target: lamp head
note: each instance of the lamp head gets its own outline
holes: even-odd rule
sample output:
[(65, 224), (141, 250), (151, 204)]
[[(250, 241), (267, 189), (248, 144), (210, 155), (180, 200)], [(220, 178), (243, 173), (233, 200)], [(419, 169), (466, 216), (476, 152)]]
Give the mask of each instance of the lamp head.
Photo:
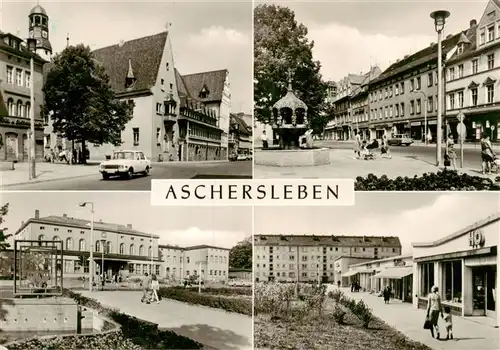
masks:
[(80, 202), (79, 205), (81, 207), (85, 207), (87, 204), (87, 202)]
[(437, 10), (439, 11), (435, 11), (430, 14), (430, 17), (434, 19), (435, 27), (436, 32), (440, 32), (443, 30), (446, 20), (450, 15), (450, 12), (445, 10)]

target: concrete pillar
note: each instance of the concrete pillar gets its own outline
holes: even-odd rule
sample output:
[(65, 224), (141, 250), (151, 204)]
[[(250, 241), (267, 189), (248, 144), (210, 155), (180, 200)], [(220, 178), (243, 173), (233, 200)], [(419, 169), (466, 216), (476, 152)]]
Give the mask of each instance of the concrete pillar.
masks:
[(462, 268), (463, 266), (462, 275), (462, 308), (463, 306), (462, 315), (464, 316), (468, 316), (472, 315), (473, 309), (473, 286), (474, 282), (472, 278), (472, 267), (465, 266), (465, 262), (462, 258)]
[(500, 281), (499, 277), (500, 267), (500, 255), (497, 251), (497, 264), (496, 268), (495, 287), (495, 302), (496, 322), (496, 327), (500, 326), (500, 312), (499, 308), (500, 294), (500, 287), (499, 283)]
[(420, 271), (420, 266), (418, 263), (414, 263), (413, 266), (413, 286), (412, 291), (413, 289), (412, 302), (414, 307), (418, 309), (418, 296), (420, 296), (420, 278), (421, 280)]
[(434, 262), (434, 281), (433, 286), (437, 286), (440, 294), (442, 294), (443, 290), (442, 289), (442, 275), (441, 264), (438, 262)]

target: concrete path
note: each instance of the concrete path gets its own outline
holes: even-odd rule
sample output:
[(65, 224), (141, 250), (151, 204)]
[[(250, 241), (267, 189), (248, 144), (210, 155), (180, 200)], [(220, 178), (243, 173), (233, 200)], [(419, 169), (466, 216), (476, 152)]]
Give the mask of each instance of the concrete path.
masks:
[(82, 295), (98, 300), (103, 305), (118, 309), (123, 313), (158, 324), (160, 328), (167, 329), (197, 341), (207, 346), (218, 349), (252, 349), (253, 327), (252, 317), (234, 313), (230, 313), (217, 309), (183, 303), (176, 301), (165, 299), (158, 304), (144, 304), (140, 302), (142, 292), (120, 291), (114, 292), (108, 291), (91, 293), (87, 291), (80, 291)]
[[(357, 300), (361, 299), (367, 303), (375, 315), (413, 340), (420, 342), (434, 349), (453, 350), (489, 350), (500, 349), (500, 329), (494, 327), (486, 322), (485, 318), (463, 317), (453, 316), (453, 340), (437, 340), (431, 337), (430, 331), (422, 329), (425, 318), (425, 310), (414, 308), (412, 304), (407, 303), (403, 303), (397, 300), (391, 300), (390, 304), (386, 305), (381, 297), (364, 293), (351, 293), (348, 288), (341, 288), (345, 293)], [(441, 318), (438, 325), (442, 328), (441, 337), (446, 337), (443, 320)], [(329, 286), (331, 289), (337, 287)]]

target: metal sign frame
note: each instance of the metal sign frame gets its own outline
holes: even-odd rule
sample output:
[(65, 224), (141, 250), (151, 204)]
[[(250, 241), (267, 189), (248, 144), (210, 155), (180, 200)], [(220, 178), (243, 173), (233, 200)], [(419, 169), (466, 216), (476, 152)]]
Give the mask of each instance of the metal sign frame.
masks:
[(61, 296), (63, 292), (63, 272), (64, 268), (63, 241), (15, 240), (14, 243), (14, 296)]

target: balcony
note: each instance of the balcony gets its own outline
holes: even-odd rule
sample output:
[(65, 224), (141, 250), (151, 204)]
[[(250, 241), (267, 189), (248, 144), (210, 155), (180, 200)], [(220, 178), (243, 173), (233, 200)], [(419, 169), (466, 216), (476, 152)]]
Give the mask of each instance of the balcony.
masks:
[[(0, 125), (2, 126), (25, 129), (26, 128), (30, 128), (30, 118), (13, 116), (0, 116)], [(43, 129), (43, 120), (37, 119), (35, 121), (35, 128), (38, 129)]]

